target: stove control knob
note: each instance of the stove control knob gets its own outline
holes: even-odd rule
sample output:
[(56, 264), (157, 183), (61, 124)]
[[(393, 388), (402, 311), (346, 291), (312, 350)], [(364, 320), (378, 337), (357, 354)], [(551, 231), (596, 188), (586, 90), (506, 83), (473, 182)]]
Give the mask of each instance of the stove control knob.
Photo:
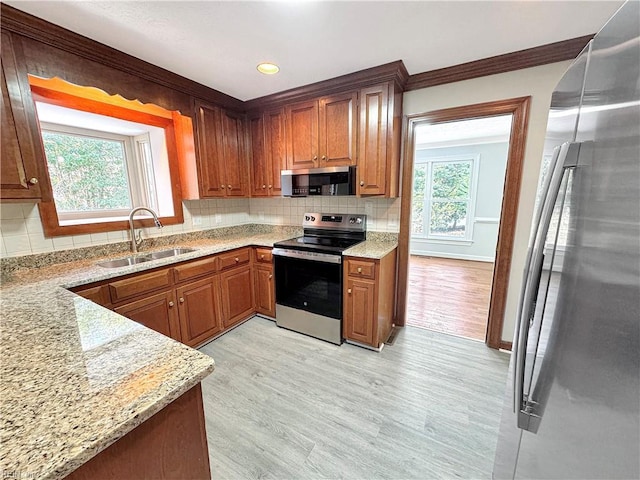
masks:
[(309, 216), (305, 216), (305, 221), (310, 221), (311, 217)]
[(309, 217), (311, 218), (311, 221), (315, 221), (317, 219), (313, 216)]
[(356, 217), (355, 221), (357, 225), (358, 224), (361, 224), (363, 220), (362, 219), (361, 217)]
[(355, 218), (353, 217), (352, 217), (349, 219), (349, 223), (352, 224), (356, 223), (355, 222)]

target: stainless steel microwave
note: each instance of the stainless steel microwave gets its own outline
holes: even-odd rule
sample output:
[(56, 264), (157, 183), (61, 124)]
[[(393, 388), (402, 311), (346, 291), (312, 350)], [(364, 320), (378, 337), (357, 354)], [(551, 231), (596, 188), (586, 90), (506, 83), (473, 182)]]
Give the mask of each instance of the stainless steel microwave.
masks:
[(281, 181), (282, 195), (289, 197), (302, 197), (319, 195), (328, 196), (335, 196), (356, 195), (356, 166), (345, 166), (343, 167), (331, 167), (311, 169), (289, 170), (281, 170)]

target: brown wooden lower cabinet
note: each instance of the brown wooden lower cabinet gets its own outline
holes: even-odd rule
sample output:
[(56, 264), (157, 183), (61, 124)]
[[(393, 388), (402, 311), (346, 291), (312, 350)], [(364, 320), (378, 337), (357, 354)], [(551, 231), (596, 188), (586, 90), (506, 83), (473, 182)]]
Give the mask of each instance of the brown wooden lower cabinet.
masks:
[(275, 317), (275, 281), (273, 273), (273, 268), (271, 265), (257, 264), (254, 269), (255, 289), (256, 311), (258, 313), (272, 317)]
[(228, 328), (245, 319), (255, 311), (252, 270), (250, 265), (238, 267), (220, 274), (220, 278), (222, 301), (223, 323), (224, 327)]
[(212, 337), (223, 329), (218, 312), (219, 278), (215, 276), (206, 279), (190, 283), (177, 289), (176, 294), (178, 298), (178, 308), (181, 330), (181, 341), (190, 346), (195, 346)]
[(343, 323), (343, 337), (347, 340), (375, 348), (380, 348), (390, 334), (394, 318), (395, 273), (396, 265), (396, 249), (381, 259), (373, 259), (350, 257), (345, 257), (343, 271), (344, 278)]
[(176, 340), (181, 341), (181, 334), (175, 302), (174, 291), (168, 291), (149, 296), (117, 307), (113, 310), (117, 313), (156, 331)]
[(201, 386), (198, 384), (191, 389), (66, 477), (70, 480), (99, 480), (124, 479), (131, 480), (154, 479), (211, 479), (205, 426)]

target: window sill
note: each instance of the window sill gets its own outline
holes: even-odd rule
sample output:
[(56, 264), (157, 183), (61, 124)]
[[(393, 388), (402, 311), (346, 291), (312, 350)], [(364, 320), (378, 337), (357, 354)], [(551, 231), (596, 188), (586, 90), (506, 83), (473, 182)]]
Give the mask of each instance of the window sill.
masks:
[(415, 236), (411, 236), (410, 239), (412, 241), (417, 240), (434, 244), (451, 245), (457, 245), (470, 246), (475, 242), (473, 240), (461, 239), (460, 240), (456, 239), (442, 239), (440, 238), (436, 239), (427, 237)]

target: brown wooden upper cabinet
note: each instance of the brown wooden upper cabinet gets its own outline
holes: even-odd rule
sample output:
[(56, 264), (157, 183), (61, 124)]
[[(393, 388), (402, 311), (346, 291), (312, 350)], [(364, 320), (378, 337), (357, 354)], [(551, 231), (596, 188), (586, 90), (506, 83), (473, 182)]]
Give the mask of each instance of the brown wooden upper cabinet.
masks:
[(357, 156), (357, 117), (358, 91), (333, 95), (285, 106), (287, 137), (287, 169), (318, 168), (336, 166), (348, 166), (356, 164)]
[(26, 70), (22, 63), (22, 58), (18, 45), (14, 45), (12, 36), (2, 31), (1, 38), (1, 88), (2, 94), (0, 176), (0, 199), (39, 200), (43, 198), (43, 189), (46, 188), (47, 182), (43, 175), (45, 171), (45, 160), (41, 145), (35, 111), (27, 79)]
[(252, 173), (251, 196), (281, 196), (281, 170), (287, 169), (286, 158), (285, 117), (284, 109), (281, 108), (250, 116), (248, 121), (251, 143), (251, 165)]
[(247, 154), (244, 115), (239, 113), (224, 110), (216, 106), (196, 101), (196, 125), (198, 170), (200, 193), (202, 197), (244, 197), (249, 196), (249, 190)]
[(401, 103), (402, 93), (395, 89), (394, 83), (390, 82), (361, 89), (359, 97), (360, 108), (359, 135), (359, 148), (357, 180), (357, 195), (383, 195), (387, 197), (396, 197), (398, 193), (398, 184), (400, 145), (401, 115)]

